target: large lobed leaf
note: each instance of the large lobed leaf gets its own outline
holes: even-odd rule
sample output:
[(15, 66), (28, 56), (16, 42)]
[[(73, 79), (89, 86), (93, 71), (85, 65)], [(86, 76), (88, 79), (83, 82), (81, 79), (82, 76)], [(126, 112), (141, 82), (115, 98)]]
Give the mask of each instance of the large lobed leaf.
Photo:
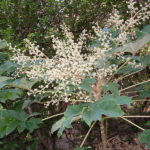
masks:
[(2, 88), (6, 86), (18, 88), (28, 90), (30, 90), (32, 87), (37, 81), (38, 80), (30, 81), (26, 78), (14, 79), (10, 77), (2, 76), (0, 76), (0, 88)]
[(82, 103), (77, 105), (69, 106), (65, 112), (64, 115), (64, 117), (62, 118), (57, 122), (53, 125), (51, 131), (52, 133), (59, 129), (58, 135), (62, 134), (63, 130), (66, 128), (67, 128), (71, 127), (71, 123), (79, 119), (80, 119), (84, 120), (89, 126), (95, 120), (101, 120), (102, 115), (104, 115), (112, 117), (119, 117), (123, 115), (124, 115), (124, 113), (121, 109), (120, 105), (124, 104), (131, 105), (129, 104), (133, 102), (132, 101), (129, 97), (125, 96), (113, 95), (105, 95), (102, 99), (93, 103)]
[(135, 41), (133, 42), (128, 43), (120, 47), (116, 48), (113, 49), (108, 51), (107, 54), (113, 54), (120, 53), (129, 52), (134, 54), (135, 53), (139, 51), (140, 49), (144, 47), (144, 45), (148, 43), (149, 41), (150, 43), (150, 33), (149, 33), (145, 35), (141, 38), (141, 37)]
[(1, 89), (0, 92), (0, 102), (1, 102), (5, 103), (7, 99), (8, 100), (14, 100), (20, 97), (23, 93), (21, 89)]
[(4, 138), (3, 137), (8, 135), (17, 129), (19, 133), (20, 133), (27, 129), (28, 130), (31, 132), (32, 132), (39, 127), (39, 124), (42, 123), (40, 119), (38, 118), (30, 118), (30, 116), (26, 113), (23, 111), (6, 110), (0, 110), (0, 138)]

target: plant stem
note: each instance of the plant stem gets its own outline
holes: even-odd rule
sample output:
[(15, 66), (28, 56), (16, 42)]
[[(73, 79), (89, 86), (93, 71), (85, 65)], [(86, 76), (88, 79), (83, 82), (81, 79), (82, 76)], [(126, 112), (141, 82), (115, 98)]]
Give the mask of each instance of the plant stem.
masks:
[(43, 121), (54, 118), (58, 116), (64, 115), (64, 113), (58, 113), (58, 114), (47, 117), (41, 120)]
[(119, 117), (121, 118), (134, 126), (143, 131), (145, 130), (145, 129), (136, 124), (129, 120), (123, 117)]
[(103, 150), (107, 150), (107, 140), (106, 136), (105, 129), (104, 117), (102, 117), (102, 120), (100, 122), (100, 129), (102, 142)]
[(146, 80), (148, 81), (144, 81), (131, 86), (125, 88), (120, 90), (119, 92), (122, 92), (133, 87), (140, 85), (145, 83), (150, 82), (150, 80)]
[(83, 146), (86, 140), (90, 133), (92, 129), (96, 123), (98, 121), (94, 121), (94, 122), (89, 129), (87, 133), (80, 146), (81, 148)]

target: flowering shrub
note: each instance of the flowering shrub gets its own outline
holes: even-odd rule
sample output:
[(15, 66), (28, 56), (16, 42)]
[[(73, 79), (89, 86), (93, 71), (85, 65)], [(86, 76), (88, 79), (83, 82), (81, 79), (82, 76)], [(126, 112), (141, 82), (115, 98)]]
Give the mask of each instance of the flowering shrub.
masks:
[[(49, 100), (46, 104), (46, 108), (51, 103), (59, 103), (60, 101), (69, 102), (75, 105), (73, 105), (68, 107), (64, 114), (64, 117), (55, 124), (52, 128), (52, 133), (60, 128), (59, 133), (61, 133), (66, 127), (70, 127), (72, 122), (78, 119), (83, 119), (89, 126), (94, 120), (99, 120), (103, 121), (104, 116), (115, 117), (123, 117), (124, 113), (120, 105), (130, 105), (133, 101), (128, 96), (123, 96), (123, 92), (130, 88), (123, 85), (120, 85), (116, 82), (120, 81), (120, 78), (124, 78), (141, 70), (147, 66), (147, 63), (143, 63), (142, 57), (136, 55), (150, 40), (150, 26), (145, 26), (142, 30), (138, 30), (138, 26), (150, 17), (149, 2), (137, 9), (135, 1), (131, 0), (127, 2), (128, 10), (128, 17), (125, 21), (115, 7), (113, 13), (108, 20), (106, 27), (100, 28), (97, 24), (93, 27), (96, 37), (91, 37), (88, 31), (84, 30), (76, 41), (74, 40), (74, 36), (65, 25), (62, 25), (62, 30), (64, 35), (64, 39), (60, 39), (52, 35), (53, 47), (56, 51), (55, 57), (50, 58), (44, 54), (43, 49), (40, 50), (40, 48), (26, 39), (26, 49), (24, 50), (14, 48), (9, 44), (9, 49), (13, 51), (14, 55), (11, 59), (19, 65), (17, 70), (13, 77), (17, 77), (24, 74), (30, 79), (35, 80), (42, 81), (38, 88), (30, 90), (27, 95), (48, 94)], [(90, 45), (86, 45), (85, 40), (87, 37), (92, 39), (93, 43)], [(84, 54), (83, 46), (89, 52)], [(77, 101), (82, 103), (76, 105)], [(147, 80), (141, 83), (149, 82)]]

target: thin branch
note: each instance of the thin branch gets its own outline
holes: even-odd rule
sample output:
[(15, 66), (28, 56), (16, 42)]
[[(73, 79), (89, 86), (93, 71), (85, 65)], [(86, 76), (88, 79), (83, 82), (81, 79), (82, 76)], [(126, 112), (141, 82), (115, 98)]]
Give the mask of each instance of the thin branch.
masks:
[(138, 91), (129, 91), (122, 93), (125, 94), (136, 93), (144, 91), (145, 90), (140, 90)]
[(138, 115), (140, 116), (123, 116), (123, 118), (150, 118), (150, 116), (144, 116)]
[[(150, 116), (144, 116), (140, 115), (136, 115), (134, 116), (121, 116), (124, 118), (150, 118)], [(119, 117), (107, 117), (109, 116), (103, 118), (106, 119), (117, 118), (121, 118)]]
[(134, 126), (143, 131), (145, 130), (145, 129), (136, 124), (129, 120), (123, 117), (119, 117), (121, 118)]
[(149, 82), (150, 82), (150, 80), (146, 80), (148, 81), (144, 81), (131, 86), (125, 88), (120, 90), (119, 92), (122, 92), (133, 87), (135, 87), (142, 84)]
[(43, 121), (48, 120), (54, 118), (58, 116), (60, 116), (64, 115), (64, 113), (61, 113), (47, 117), (41, 120)]
[(139, 70), (135, 72), (128, 74), (117, 79), (114, 81), (118, 82), (123, 79), (130, 76), (135, 74), (143, 70), (142, 68), (141, 70)]
[(150, 101), (150, 100), (146, 99), (141, 99), (143, 100), (132, 100), (135, 102), (139, 102)]
[(92, 129), (96, 123), (98, 121), (94, 121), (94, 122), (89, 129), (87, 133), (80, 146), (81, 148), (83, 146), (86, 140), (90, 133)]

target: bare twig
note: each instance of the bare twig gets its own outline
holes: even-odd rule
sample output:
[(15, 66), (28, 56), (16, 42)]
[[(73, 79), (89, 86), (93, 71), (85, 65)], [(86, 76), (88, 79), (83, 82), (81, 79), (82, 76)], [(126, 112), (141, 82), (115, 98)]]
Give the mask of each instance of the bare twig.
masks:
[(90, 133), (92, 129), (96, 123), (98, 121), (94, 121), (94, 122), (89, 129), (85, 137), (80, 146), (81, 148), (83, 146), (86, 140)]
[(139, 70), (135, 72), (128, 74), (124, 76), (122, 76), (114, 81), (118, 82), (123, 79), (130, 76), (135, 74), (141, 71), (143, 71), (141, 70), (143, 69)]
[(120, 90), (119, 92), (122, 92), (126, 90), (137, 86), (145, 83), (150, 82), (150, 80), (146, 80), (148, 81), (144, 81), (133, 85)]
[(41, 120), (43, 121), (47, 120), (60, 116), (64, 115), (64, 113), (61, 113), (57, 114), (47, 117)]
[(119, 117), (121, 118), (134, 126), (143, 131), (145, 130), (145, 129), (136, 124), (129, 120), (123, 117)]

